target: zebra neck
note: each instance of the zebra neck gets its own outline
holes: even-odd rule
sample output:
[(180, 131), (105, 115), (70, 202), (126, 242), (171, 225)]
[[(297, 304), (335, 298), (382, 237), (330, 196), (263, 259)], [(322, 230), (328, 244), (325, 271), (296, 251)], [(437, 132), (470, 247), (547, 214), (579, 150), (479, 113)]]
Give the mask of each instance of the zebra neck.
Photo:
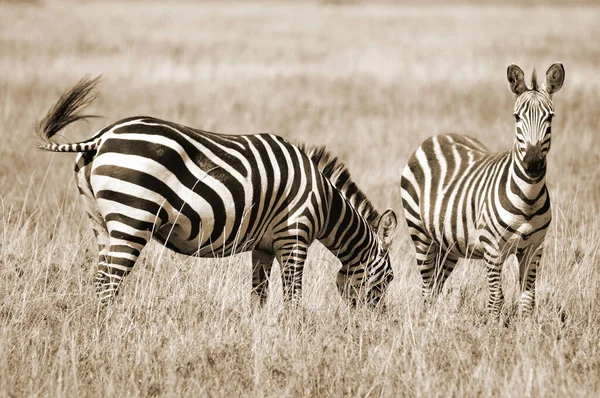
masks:
[(511, 163), (509, 170), (508, 187), (508, 191), (519, 196), (523, 200), (529, 203), (537, 202), (540, 198), (546, 194), (546, 183), (545, 181), (546, 169), (544, 168), (539, 176), (533, 177), (528, 174), (525, 170), (523, 164), (515, 150), (512, 150)]
[(326, 209), (327, 219), (324, 230), (318, 237), (319, 241), (343, 263), (343, 269), (362, 261), (366, 261), (366, 256), (373, 251), (377, 241), (374, 232), (368, 223), (352, 205), (347, 199), (340, 194), (338, 190), (333, 188), (331, 200), (328, 201), (330, 209)]

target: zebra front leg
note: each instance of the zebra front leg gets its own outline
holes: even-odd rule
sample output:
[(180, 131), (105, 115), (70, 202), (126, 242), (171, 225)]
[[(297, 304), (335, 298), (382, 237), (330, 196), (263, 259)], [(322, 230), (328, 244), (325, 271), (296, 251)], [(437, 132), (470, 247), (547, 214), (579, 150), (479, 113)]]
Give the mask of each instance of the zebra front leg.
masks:
[(489, 292), (487, 307), (494, 321), (499, 322), (500, 318), (500, 314), (504, 303), (504, 299), (501, 281), (501, 272), (503, 263), (495, 259), (485, 258), (488, 281), (488, 288)]
[(519, 264), (520, 274), (519, 272), (520, 290), (521, 294), (519, 306), (519, 314), (521, 317), (530, 316), (533, 311), (535, 303), (535, 286), (537, 270), (543, 251), (541, 244), (540, 246), (533, 248), (529, 248), (517, 253), (517, 257)]
[(266, 302), (268, 295), (269, 283), (269, 279), (275, 255), (271, 253), (261, 250), (252, 250), (252, 257), (253, 270), (252, 275), (252, 293), (253, 299), (257, 298), (261, 307)]
[(308, 247), (295, 239), (292, 243), (283, 244), (277, 251), (276, 256), (281, 268), (281, 273), (283, 288), (284, 300), (292, 303), (297, 304), (301, 298), (302, 294), (302, 281), (304, 265), (306, 260)]

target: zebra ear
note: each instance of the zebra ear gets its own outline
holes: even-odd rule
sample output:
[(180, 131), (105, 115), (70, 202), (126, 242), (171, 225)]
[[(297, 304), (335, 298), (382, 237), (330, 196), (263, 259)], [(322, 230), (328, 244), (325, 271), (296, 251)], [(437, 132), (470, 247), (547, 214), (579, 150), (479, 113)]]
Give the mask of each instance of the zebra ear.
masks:
[(524, 73), (521, 68), (514, 64), (510, 64), (507, 69), (507, 77), (511, 91), (517, 95), (521, 94), (527, 90), (527, 87), (524, 78)]
[(546, 77), (545, 88), (546, 92), (550, 95), (560, 90), (563, 84), (565, 76), (565, 71), (563, 66), (559, 61), (550, 66), (546, 73)]
[(382, 243), (383, 248), (386, 250), (390, 247), (393, 236), (397, 226), (397, 219), (396, 215), (394, 211), (388, 208), (381, 216), (378, 221), (377, 228), (377, 234)]

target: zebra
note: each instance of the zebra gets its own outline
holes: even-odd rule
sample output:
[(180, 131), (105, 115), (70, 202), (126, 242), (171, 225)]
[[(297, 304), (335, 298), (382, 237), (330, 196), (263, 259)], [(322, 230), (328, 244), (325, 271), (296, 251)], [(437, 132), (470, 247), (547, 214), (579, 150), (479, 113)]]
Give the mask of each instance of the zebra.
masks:
[(487, 307), (493, 319), (499, 319), (504, 300), (501, 283), (502, 266), (508, 255), (515, 254), (519, 264), (520, 294), (519, 312), (523, 317), (530, 316), (534, 309), (536, 272), (542, 255), (544, 238), (551, 221), (551, 211), (549, 194), (546, 184), (546, 158), (551, 142), (551, 122), (554, 115), (552, 95), (560, 90), (564, 82), (565, 72), (562, 63), (555, 63), (547, 70), (545, 84), (539, 88), (534, 69), (531, 80), (531, 87), (526, 86), (523, 70), (512, 63), (507, 70), (509, 88), (516, 96), (514, 111), (516, 130), (513, 149), (500, 153), (492, 153), (480, 142), (468, 136), (452, 134), (443, 134), (426, 139), (411, 156), (401, 174), (401, 195), (405, 218), (416, 253), (416, 260), (422, 279), (422, 294), (429, 305), (437, 296), (460, 258), (485, 259), (489, 292)]
[(37, 126), (38, 148), (55, 152), (78, 152), (74, 170), (77, 187), (86, 209), (98, 244), (98, 259), (95, 281), (99, 302), (104, 305), (113, 300), (124, 277), (132, 270), (142, 250), (152, 238), (177, 253), (200, 257), (221, 257), (252, 251), (252, 297), (262, 305), (266, 301), (270, 272), (275, 258), (280, 264), (285, 301), (297, 303), (301, 297), (303, 271), (309, 246), (317, 239), (343, 263), (335, 279), (339, 292), (350, 304), (365, 303), (377, 306), (393, 276), (389, 250), (397, 223), (396, 215), (391, 209), (379, 214), (363, 192), (356, 186), (343, 162), (322, 147), (293, 144), (274, 134), (238, 135), (218, 134), (147, 116), (122, 119), (102, 129), (90, 139), (76, 143), (57, 144), (50, 138), (71, 123), (91, 117), (81, 112), (98, 96), (94, 92), (100, 78), (85, 77), (63, 94)]

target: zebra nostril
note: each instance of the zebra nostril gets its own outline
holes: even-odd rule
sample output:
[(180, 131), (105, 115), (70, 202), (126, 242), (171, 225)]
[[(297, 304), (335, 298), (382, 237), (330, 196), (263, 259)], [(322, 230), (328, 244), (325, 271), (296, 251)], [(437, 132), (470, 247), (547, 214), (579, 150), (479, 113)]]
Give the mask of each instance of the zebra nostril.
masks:
[(524, 165), (526, 170), (534, 172), (539, 171), (545, 166), (545, 158), (541, 151), (541, 147), (532, 145), (528, 145), (526, 149), (525, 154), (523, 158)]
[(533, 158), (525, 159), (525, 167), (529, 172), (529, 170), (534, 171), (539, 170), (544, 167), (545, 163), (544, 159), (540, 157), (531, 157)]
[(545, 163), (544, 159), (538, 159), (525, 163), (525, 171), (533, 177), (537, 176), (543, 171), (545, 167)]

